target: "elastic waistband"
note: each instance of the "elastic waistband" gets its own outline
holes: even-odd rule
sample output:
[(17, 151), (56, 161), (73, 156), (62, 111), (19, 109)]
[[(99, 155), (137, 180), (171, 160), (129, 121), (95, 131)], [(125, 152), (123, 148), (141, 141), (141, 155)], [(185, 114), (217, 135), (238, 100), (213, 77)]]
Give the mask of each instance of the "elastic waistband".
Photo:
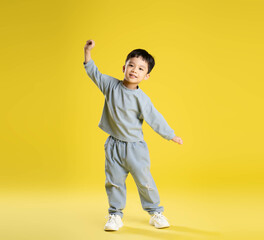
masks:
[(109, 139), (113, 139), (115, 141), (128, 144), (137, 143), (141, 142), (145, 142), (144, 138), (143, 140), (141, 140), (132, 142), (128, 141), (124, 141), (116, 138), (111, 135), (109, 135)]
[(111, 135), (110, 134), (110, 138), (111, 138), (116, 141), (124, 143), (128, 143), (126, 141), (120, 140), (116, 138)]

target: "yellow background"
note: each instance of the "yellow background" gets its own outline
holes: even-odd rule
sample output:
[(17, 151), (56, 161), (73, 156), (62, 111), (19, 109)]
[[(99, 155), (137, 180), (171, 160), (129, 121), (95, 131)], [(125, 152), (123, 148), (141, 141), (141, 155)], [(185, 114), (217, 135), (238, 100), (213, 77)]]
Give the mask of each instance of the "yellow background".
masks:
[[(26, 226), (19, 228), (17, 236), (26, 236), (35, 216), (40, 222), (33, 235), (28, 235), (28, 239), (76, 239), (88, 239), (93, 232), (93, 239), (118, 239), (140, 237), (144, 239), (197, 239), (199, 234), (211, 231), (224, 234), (220, 236), (205, 234), (201, 237), (232, 238), (241, 234), (239, 238), (256, 237), (263, 235), (260, 219), (263, 213), (263, 171), (264, 167), (263, 134), (263, 98), (264, 14), (264, 2), (259, 0), (201, 1), (156, 0), (138, 1), (34, 1), (6, 1), (1, 4), (1, 59), (1, 113), (0, 190), (2, 206), (8, 220), (2, 233), (5, 239), (18, 239), (11, 229), (15, 222), (19, 225), (22, 219)], [(170, 221), (177, 223), (165, 232), (158, 232), (152, 235), (152, 228), (146, 230), (143, 223), (138, 224), (139, 228), (126, 226), (115, 235), (108, 235), (102, 231), (107, 210), (107, 197), (104, 191), (104, 143), (108, 135), (98, 128), (105, 98), (88, 77), (83, 66), (84, 57), (83, 48), (88, 39), (95, 40), (96, 45), (92, 52), (92, 57), (101, 72), (123, 80), (122, 66), (128, 53), (135, 48), (144, 48), (155, 57), (156, 63), (149, 79), (141, 83), (140, 87), (152, 100), (155, 106), (183, 141), (183, 146), (167, 141), (154, 132), (147, 124), (143, 124), (144, 135), (150, 151), (152, 173), (160, 192), (161, 200)], [(65, 193), (70, 199), (65, 208), (79, 204), (78, 211), (73, 207), (72, 211), (84, 214), (75, 216), (78, 221), (78, 232), (74, 223), (60, 221), (60, 228), (48, 223), (51, 215), (58, 211), (63, 204)], [(130, 175), (127, 180), (128, 202), (126, 215), (143, 214), (133, 179)], [(92, 213), (98, 220), (98, 224), (87, 231)], [(67, 219), (70, 215), (57, 214), (58, 219)], [(77, 230), (62, 235), (65, 228)], [(27, 216), (25, 209), (31, 209), (32, 216)], [(41, 202), (47, 196), (54, 200)], [(43, 206), (50, 210), (44, 212)], [(13, 214), (11, 218), (9, 209)]]

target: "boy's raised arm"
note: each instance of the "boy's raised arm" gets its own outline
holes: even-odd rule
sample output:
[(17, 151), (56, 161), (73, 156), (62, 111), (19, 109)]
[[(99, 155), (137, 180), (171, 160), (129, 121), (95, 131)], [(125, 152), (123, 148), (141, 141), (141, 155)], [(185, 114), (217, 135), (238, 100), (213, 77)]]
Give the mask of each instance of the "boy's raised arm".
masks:
[(105, 95), (109, 87), (111, 82), (117, 81), (119, 81), (114, 78), (110, 76), (103, 74), (99, 71), (92, 58), (91, 57), (91, 51), (94, 47), (95, 46), (95, 42), (92, 40), (88, 40), (85, 45), (84, 48), (84, 52), (85, 58), (83, 63), (85, 68), (86, 72), (90, 78), (96, 85), (104, 95)]

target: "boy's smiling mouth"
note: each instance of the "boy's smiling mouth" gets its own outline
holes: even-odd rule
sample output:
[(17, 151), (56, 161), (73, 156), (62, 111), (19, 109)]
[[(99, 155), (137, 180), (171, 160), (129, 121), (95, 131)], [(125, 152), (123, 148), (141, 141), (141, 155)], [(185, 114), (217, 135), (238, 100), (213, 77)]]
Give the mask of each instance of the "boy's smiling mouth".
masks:
[(136, 78), (138, 77), (133, 74), (129, 74), (129, 77), (132, 78)]

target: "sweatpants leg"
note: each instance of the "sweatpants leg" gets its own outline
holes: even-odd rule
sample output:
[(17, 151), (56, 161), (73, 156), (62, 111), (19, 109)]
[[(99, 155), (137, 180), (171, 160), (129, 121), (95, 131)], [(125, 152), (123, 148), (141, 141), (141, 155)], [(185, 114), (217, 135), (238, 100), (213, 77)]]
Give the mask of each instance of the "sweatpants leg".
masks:
[(109, 208), (108, 210), (109, 214), (116, 214), (123, 217), (123, 211), (121, 211), (125, 208), (126, 202), (126, 184), (125, 182), (128, 175), (128, 171), (126, 169), (124, 165), (123, 157), (124, 153), (124, 147), (119, 145), (125, 144), (114, 140), (110, 135), (105, 142), (105, 172), (106, 176), (105, 187), (108, 197)]
[(141, 141), (137, 142), (127, 142), (127, 154), (126, 159), (129, 170), (134, 179), (137, 186), (140, 197), (141, 203), (144, 210), (151, 214), (155, 212), (163, 212), (164, 208), (160, 205), (159, 207), (160, 201), (159, 193), (153, 178), (150, 172), (150, 160), (149, 153), (147, 145), (145, 141)]
[(121, 211), (125, 208), (126, 202), (126, 186), (125, 182), (129, 172), (131, 173), (137, 186), (142, 206), (142, 208), (150, 214), (157, 212), (163, 212), (164, 208), (160, 205), (160, 197), (156, 185), (150, 172), (150, 159), (147, 145), (145, 141), (133, 142), (126, 142), (118, 140), (111, 136), (109, 136), (106, 141), (105, 146), (105, 171), (106, 177), (105, 186), (108, 197), (109, 206), (110, 206), (108, 210), (109, 214), (117, 214), (123, 217), (123, 212)]

